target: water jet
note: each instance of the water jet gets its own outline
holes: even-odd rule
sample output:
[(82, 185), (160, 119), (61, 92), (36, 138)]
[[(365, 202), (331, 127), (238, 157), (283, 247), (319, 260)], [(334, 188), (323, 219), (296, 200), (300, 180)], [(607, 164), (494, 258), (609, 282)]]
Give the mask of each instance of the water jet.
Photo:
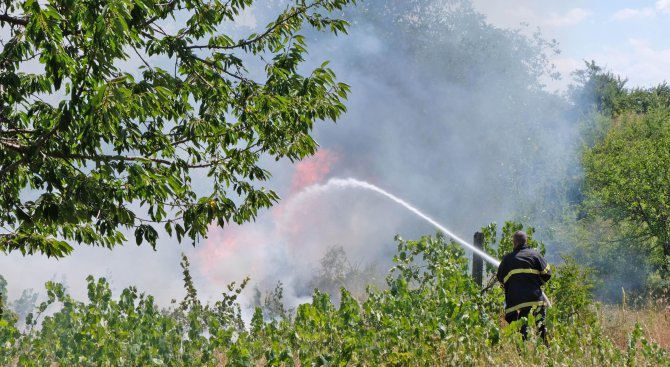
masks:
[(343, 178), (333, 178), (322, 185), (315, 185), (306, 189), (306, 191), (326, 191), (332, 188), (356, 188), (368, 190), (375, 192), (389, 199), (402, 206), (417, 216), (428, 222), (458, 243), (462, 246), (471, 250), (476, 254), (495, 267), (499, 266), (500, 261), (494, 258), (458, 236), (448, 229), (407, 202), (383, 189), (371, 183), (351, 178), (341, 179)]
[[(428, 222), (451, 238), (462, 246), (471, 250), (487, 262), (496, 267), (500, 266), (500, 261), (491, 256), (453, 233), (445, 227), (407, 202), (383, 189), (371, 183), (351, 178), (341, 179), (343, 178), (333, 178), (322, 185), (314, 185), (306, 189), (306, 191), (326, 191), (332, 188), (356, 188), (368, 190), (375, 192), (389, 199), (402, 206), (417, 216)], [(543, 291), (542, 298), (547, 304), (547, 306), (551, 306), (551, 302)]]

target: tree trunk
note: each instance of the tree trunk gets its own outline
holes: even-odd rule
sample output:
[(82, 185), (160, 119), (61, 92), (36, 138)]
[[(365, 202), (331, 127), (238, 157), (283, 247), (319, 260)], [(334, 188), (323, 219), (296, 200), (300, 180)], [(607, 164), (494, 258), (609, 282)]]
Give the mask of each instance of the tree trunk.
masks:
[(663, 258), (661, 264), (661, 268), (663, 273), (667, 275), (668, 274), (670, 274), (670, 240), (665, 240), (661, 239), (662, 246), (663, 250)]

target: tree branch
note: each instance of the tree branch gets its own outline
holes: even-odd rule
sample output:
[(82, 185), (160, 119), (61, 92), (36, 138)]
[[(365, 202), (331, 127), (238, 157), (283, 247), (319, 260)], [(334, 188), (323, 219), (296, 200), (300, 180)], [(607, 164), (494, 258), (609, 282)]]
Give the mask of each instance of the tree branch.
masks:
[(28, 147), (20, 145), (11, 140), (6, 139), (0, 137), (0, 145), (1, 145), (11, 150), (21, 153), (25, 153), (28, 148)]
[(0, 23), (4, 22), (8, 23), (12, 25), (25, 26), (28, 24), (28, 21), (25, 19), (14, 17), (7, 14), (0, 14)]
[[(144, 28), (150, 25), (160, 18), (163, 14), (158, 14), (153, 17), (140, 24), (138, 28)], [(166, 4), (161, 4), (158, 6), (167, 6), (166, 13), (167, 14), (173, 11), (175, 6), (176, 5), (178, 1), (177, 0), (173, 0)]]
[(134, 51), (144, 64), (149, 70), (153, 70), (153, 67), (147, 62), (134, 45), (131, 45)]
[[(150, 162), (165, 165), (171, 165), (177, 162), (158, 158), (153, 158), (142, 156), (103, 155), (90, 155), (74, 154), (52, 153), (43, 153), (48, 157), (68, 160), (73, 159), (85, 160), (103, 162), (127, 161), (136, 162)], [(185, 166), (188, 168), (203, 168), (212, 167), (225, 161), (218, 159), (217, 160), (213, 160), (207, 163), (197, 164), (189, 164)]]
[(35, 133), (35, 130), (29, 129), (11, 129), (1, 130), (0, 128), (0, 135), (5, 136), (13, 136), (19, 134), (31, 134)]
[[(52, 129), (37, 137), (34, 143), (29, 146), (28, 151), (32, 151), (36, 153), (40, 150), (47, 140), (53, 137), (68, 121), (61, 115), (59, 121)], [(21, 158), (0, 169), (0, 182), (8, 173), (12, 172), (22, 164), (26, 163), (33, 156), (30, 154), (24, 154)], [(75, 92), (74, 86), (71, 95), (71, 102), (79, 99), (84, 90), (85, 84), (83, 81)], [(87, 64), (85, 74), (88, 74), (91, 64)], [(70, 120), (72, 116), (68, 116)]]
[(249, 83), (249, 80), (241, 76), (234, 74), (223, 68), (211, 61), (206, 60), (194, 55), (191, 55), (192, 58), (221, 72), (232, 77), (244, 82)]
[(187, 49), (222, 49), (224, 50), (229, 49), (242, 48), (254, 43), (266, 37), (275, 30), (283, 25), (290, 20), (300, 15), (306, 13), (310, 9), (319, 5), (325, 1), (323, 0), (319, 0), (301, 10), (294, 13), (282, 19), (269, 28), (263, 33), (252, 39), (241, 42), (235, 45), (229, 46), (196, 45), (188, 46)]
[(653, 225), (651, 220), (647, 214), (647, 213), (643, 208), (641, 204), (641, 199), (637, 197), (637, 201), (635, 203), (639, 212), (639, 214), (652, 232), (652, 234), (657, 235), (653, 232), (655, 232), (655, 226)]

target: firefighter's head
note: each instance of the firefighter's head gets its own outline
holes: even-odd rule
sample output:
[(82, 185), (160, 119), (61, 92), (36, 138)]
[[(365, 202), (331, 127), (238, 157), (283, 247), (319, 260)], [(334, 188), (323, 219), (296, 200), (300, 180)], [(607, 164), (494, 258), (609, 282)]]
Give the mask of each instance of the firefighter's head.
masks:
[(521, 231), (518, 231), (514, 233), (513, 238), (513, 243), (515, 248), (519, 246), (524, 245), (527, 243), (527, 236), (525, 232)]

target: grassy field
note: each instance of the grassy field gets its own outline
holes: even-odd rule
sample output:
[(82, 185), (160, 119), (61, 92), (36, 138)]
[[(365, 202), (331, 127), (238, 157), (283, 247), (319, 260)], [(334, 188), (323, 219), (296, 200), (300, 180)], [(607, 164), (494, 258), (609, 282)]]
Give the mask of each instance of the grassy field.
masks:
[(651, 303), (639, 309), (632, 309), (624, 307), (620, 305), (602, 305), (598, 312), (598, 319), (603, 328), (605, 334), (615, 342), (618, 347), (623, 348), (627, 347), (628, 337), (635, 328), (635, 324), (639, 324), (643, 331), (645, 337), (650, 341), (656, 343), (666, 350), (670, 351), (670, 307), (666, 304), (657, 304)]

